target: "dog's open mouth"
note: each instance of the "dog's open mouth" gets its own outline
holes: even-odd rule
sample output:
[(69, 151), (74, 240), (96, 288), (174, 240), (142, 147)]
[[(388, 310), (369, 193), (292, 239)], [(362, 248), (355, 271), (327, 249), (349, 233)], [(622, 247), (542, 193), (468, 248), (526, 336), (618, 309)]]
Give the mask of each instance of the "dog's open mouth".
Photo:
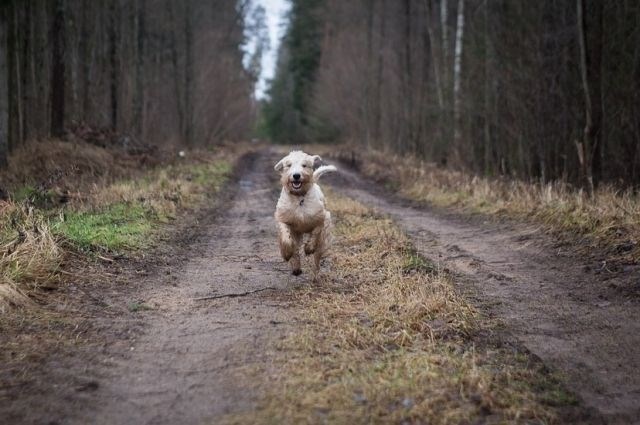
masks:
[(299, 190), (302, 186), (302, 182), (300, 181), (295, 181), (291, 182), (291, 185), (294, 190)]

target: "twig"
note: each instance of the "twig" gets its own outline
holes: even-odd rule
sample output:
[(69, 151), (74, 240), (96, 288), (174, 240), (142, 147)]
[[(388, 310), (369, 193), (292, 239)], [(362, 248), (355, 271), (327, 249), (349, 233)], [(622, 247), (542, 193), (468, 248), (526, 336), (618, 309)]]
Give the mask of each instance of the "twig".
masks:
[(194, 298), (194, 301), (209, 300), (213, 299), (226, 298), (232, 298), (245, 296), (264, 291), (269, 290), (276, 290), (276, 287), (267, 287), (255, 290), (241, 293), (235, 293), (219, 295), (215, 295), (197, 298)]

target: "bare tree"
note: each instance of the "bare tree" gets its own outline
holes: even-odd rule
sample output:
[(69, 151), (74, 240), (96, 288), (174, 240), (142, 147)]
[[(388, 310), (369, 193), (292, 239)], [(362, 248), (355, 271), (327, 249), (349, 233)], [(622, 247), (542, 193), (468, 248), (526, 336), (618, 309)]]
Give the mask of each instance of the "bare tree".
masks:
[(462, 163), (461, 153), (462, 145), (462, 110), (461, 88), (463, 48), (464, 38), (464, 25), (465, 19), (464, 10), (465, 0), (458, 0), (457, 21), (454, 58), (453, 79), (453, 124), (454, 128), (453, 135), (453, 143), (454, 159), (458, 165)]
[(52, 58), (51, 91), (51, 134), (56, 137), (63, 137), (65, 129), (65, 84), (66, 76), (65, 53), (65, 0), (54, 0), (53, 6), (54, 10), (52, 28)]
[(145, 40), (147, 36), (146, 31), (146, 0), (137, 0), (136, 4), (137, 6), (135, 13), (136, 39), (135, 77), (134, 117), (135, 129), (137, 136), (141, 137), (143, 135), (144, 123), (145, 83), (145, 59), (146, 55), (145, 44)]
[[(589, 2), (591, 15), (590, 20), (585, 13), (585, 6), (586, 0), (577, 0), (577, 18), (578, 38), (580, 49), (580, 71), (584, 95), (585, 115), (585, 123), (582, 141), (576, 143), (581, 167), (581, 173), (589, 193), (593, 194), (595, 183), (594, 174), (600, 174), (596, 171), (600, 157), (599, 151), (601, 144), (601, 130), (602, 114), (601, 83), (602, 39), (602, 26), (603, 8), (601, 0)], [(587, 31), (587, 22), (591, 23)]]
[(109, 82), (110, 92), (110, 125), (113, 131), (118, 130), (119, 98), (119, 90), (120, 80), (118, 54), (118, 45), (119, 41), (118, 32), (118, 24), (119, 20), (117, 15), (118, 9), (117, 4), (118, 0), (110, 0), (109, 9), (108, 41), (110, 74)]

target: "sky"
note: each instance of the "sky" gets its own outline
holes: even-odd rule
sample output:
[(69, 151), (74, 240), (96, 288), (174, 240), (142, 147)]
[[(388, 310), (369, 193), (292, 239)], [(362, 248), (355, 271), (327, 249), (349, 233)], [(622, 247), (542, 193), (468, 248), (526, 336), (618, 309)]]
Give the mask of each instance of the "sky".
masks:
[[(285, 15), (289, 8), (289, 2), (286, 0), (255, 0), (254, 6), (260, 5), (265, 8), (267, 24), (270, 40), (270, 49), (264, 56), (262, 60), (262, 72), (256, 88), (256, 98), (264, 98), (267, 87), (267, 81), (274, 77), (277, 58), (277, 54), (280, 41), (285, 29), (286, 20)], [(249, 47), (251, 50), (251, 42)]]

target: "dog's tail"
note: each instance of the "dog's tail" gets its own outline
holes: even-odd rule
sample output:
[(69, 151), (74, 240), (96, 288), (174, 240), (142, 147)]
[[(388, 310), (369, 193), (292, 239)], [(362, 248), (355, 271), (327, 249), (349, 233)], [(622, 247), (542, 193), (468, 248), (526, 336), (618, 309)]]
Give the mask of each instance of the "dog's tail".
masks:
[(314, 171), (313, 176), (314, 180), (318, 180), (324, 174), (329, 172), (333, 172), (338, 171), (336, 167), (332, 165), (324, 165), (319, 167)]

